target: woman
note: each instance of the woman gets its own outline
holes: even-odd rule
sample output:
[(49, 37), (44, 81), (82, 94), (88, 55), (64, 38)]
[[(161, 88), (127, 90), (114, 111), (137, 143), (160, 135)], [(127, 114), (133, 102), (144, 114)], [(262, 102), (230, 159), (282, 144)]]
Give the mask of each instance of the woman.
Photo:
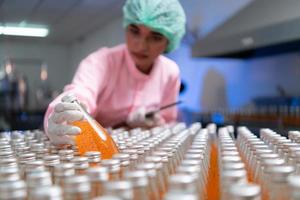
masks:
[(77, 127), (69, 125), (69, 123), (83, 118), (82, 114), (74, 104), (60, 101), (64, 96), (70, 93), (74, 93), (80, 102), (85, 105), (88, 112), (102, 125), (106, 127), (112, 126), (113, 127), (125, 121), (130, 127), (143, 126), (149, 127), (175, 121), (177, 116), (177, 112), (176, 108), (167, 109), (151, 119), (146, 119), (145, 115), (147, 111), (175, 102), (178, 95), (180, 82), (179, 79), (179, 68), (173, 61), (161, 55), (166, 52), (170, 52), (176, 48), (185, 32), (185, 15), (181, 6), (177, 0), (127, 0), (123, 8), (124, 19), (123, 23), (126, 30), (126, 43), (112, 48), (103, 48), (91, 54), (82, 61), (73, 79), (72, 83), (66, 86), (63, 93), (50, 104), (45, 115), (44, 124), (45, 130), (51, 141), (55, 144), (72, 144), (73, 140), (68, 136), (78, 134), (81, 130)]

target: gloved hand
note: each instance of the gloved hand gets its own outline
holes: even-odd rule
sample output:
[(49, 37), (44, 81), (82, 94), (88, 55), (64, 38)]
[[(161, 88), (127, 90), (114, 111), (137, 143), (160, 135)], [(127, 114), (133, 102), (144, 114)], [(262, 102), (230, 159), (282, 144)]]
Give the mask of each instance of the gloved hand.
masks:
[(161, 117), (159, 113), (154, 114), (153, 117), (149, 118), (146, 118), (146, 112), (147, 114), (145, 107), (142, 107), (138, 109), (129, 114), (128, 118), (127, 119), (127, 124), (131, 127), (142, 127), (149, 128), (160, 125), (164, 123), (164, 119)]
[[(69, 144), (73, 145), (75, 141), (71, 138), (81, 132), (81, 130), (79, 127), (71, 125), (69, 124), (75, 121), (82, 120), (83, 118), (83, 114), (80, 110), (78, 105), (74, 103), (65, 102), (61, 102), (57, 104), (56, 104), (53, 112), (50, 116), (48, 120), (48, 126), (47, 128), (48, 136), (51, 142), (55, 145), (62, 145)], [(64, 97), (62, 100), (63, 101)]]

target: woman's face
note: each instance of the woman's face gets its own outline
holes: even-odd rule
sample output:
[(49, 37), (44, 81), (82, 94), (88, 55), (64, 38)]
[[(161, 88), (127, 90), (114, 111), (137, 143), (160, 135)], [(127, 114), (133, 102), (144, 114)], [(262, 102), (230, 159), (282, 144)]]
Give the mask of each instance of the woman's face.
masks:
[(131, 55), (136, 65), (141, 71), (145, 73), (149, 73), (153, 64), (155, 59), (166, 50), (168, 43), (167, 38), (161, 34), (153, 31), (149, 28), (143, 25), (136, 25), (132, 24), (127, 27), (126, 34), (126, 39), (128, 48)]

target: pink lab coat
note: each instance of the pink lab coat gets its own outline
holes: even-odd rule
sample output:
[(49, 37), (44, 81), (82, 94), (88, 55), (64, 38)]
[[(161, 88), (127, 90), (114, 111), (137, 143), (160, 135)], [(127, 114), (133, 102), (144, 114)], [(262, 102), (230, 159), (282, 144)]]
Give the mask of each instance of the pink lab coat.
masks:
[[(176, 63), (162, 55), (157, 58), (150, 74), (146, 75), (141, 72), (136, 68), (125, 44), (121, 44), (112, 48), (102, 48), (91, 54), (81, 62), (71, 84), (65, 86), (63, 93), (57, 97), (54, 101), (49, 104), (44, 120), (45, 131), (46, 129), (49, 116), (53, 110), (55, 104), (60, 101), (61, 97), (70, 92), (74, 93), (80, 101), (86, 105), (89, 112), (102, 126), (107, 127), (116, 125), (126, 120), (129, 113), (134, 111), (143, 105), (147, 111), (175, 102), (178, 96), (180, 83), (179, 74), (179, 69)], [(176, 107), (172, 107), (161, 112), (161, 115), (166, 122), (171, 122), (176, 120), (177, 116), (177, 111)]]

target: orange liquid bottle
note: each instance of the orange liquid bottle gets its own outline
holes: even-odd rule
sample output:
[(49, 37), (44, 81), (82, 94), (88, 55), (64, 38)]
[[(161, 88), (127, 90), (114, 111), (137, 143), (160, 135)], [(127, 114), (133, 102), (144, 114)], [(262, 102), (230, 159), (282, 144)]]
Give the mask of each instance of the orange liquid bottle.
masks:
[(117, 147), (115, 143), (111, 137), (106, 131), (106, 130), (99, 125), (94, 119), (93, 123), (97, 124), (98, 128), (96, 130), (90, 125), (89, 121), (85, 120), (81, 121), (77, 121), (72, 124), (81, 128), (81, 132), (79, 135), (75, 136), (75, 142), (77, 145), (80, 155), (84, 155), (86, 152), (91, 151), (97, 151), (101, 152), (101, 155), (102, 159), (108, 159), (112, 158), (113, 155), (119, 152)]
[(71, 94), (65, 97), (64, 97), (63, 101), (69, 102), (77, 104), (80, 110), (83, 114), (84, 116), (84, 120), (73, 122), (72, 124), (79, 127), (81, 129), (81, 133), (75, 136), (74, 139), (76, 144), (78, 148), (79, 153), (83, 156), (86, 152), (91, 151), (99, 151), (101, 154), (102, 159), (111, 159), (114, 154), (119, 153), (119, 151), (115, 143), (112, 138), (104, 128), (95, 120), (89, 115), (77, 100), (75, 96)]
[(206, 187), (207, 193), (207, 199), (219, 200), (220, 198), (220, 189), (219, 174), (218, 155), (218, 150), (215, 142), (212, 145), (211, 143), (210, 158), (210, 163), (208, 179)]

